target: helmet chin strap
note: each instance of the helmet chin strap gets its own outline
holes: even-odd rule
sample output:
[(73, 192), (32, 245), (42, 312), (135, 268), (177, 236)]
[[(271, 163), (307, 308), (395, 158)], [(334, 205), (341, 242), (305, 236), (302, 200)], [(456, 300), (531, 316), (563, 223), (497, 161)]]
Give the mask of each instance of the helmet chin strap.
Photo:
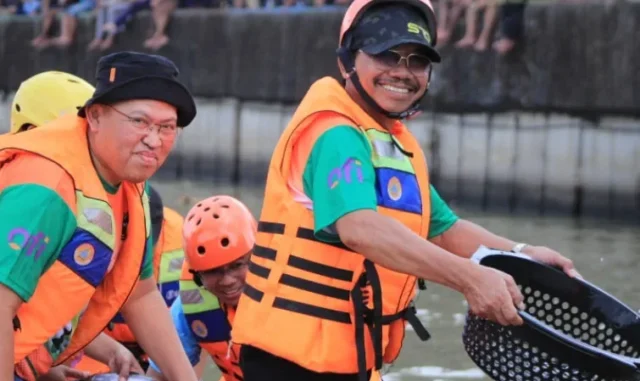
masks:
[(349, 68), (348, 75), (349, 78), (360, 95), (370, 107), (379, 113), (391, 119), (395, 119), (400, 120), (408, 118), (420, 111), (420, 102), (426, 94), (426, 92), (406, 110), (401, 112), (391, 112), (384, 109), (370, 96), (362, 86), (357, 72), (355, 69), (355, 64), (354, 55), (352, 51), (341, 46), (337, 51), (340, 61), (345, 69)]

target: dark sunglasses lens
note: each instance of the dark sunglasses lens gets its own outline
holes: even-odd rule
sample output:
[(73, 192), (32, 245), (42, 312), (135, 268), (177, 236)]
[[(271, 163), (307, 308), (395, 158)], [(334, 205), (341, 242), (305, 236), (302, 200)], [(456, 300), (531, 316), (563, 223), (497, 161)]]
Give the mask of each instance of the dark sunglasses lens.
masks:
[(420, 55), (411, 55), (409, 58), (409, 67), (411, 71), (422, 72), (424, 72), (428, 70), (431, 64), (431, 62), (427, 57)]
[(392, 67), (396, 66), (401, 58), (401, 57), (398, 53), (391, 51), (386, 51), (374, 56), (375, 60), (379, 62), (379, 63), (388, 67)]

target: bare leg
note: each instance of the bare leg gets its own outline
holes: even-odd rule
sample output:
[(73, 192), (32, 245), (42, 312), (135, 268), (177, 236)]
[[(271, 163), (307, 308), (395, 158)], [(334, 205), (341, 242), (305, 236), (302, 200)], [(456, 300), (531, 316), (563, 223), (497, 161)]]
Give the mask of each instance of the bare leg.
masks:
[(448, 13), (448, 16), (443, 25), (442, 34), (439, 30), (438, 35), (438, 45), (441, 46), (447, 45), (450, 40), (454, 30), (463, 12), (466, 8), (467, 4), (465, 0), (453, 0), (452, 4), (451, 9)]
[(74, 36), (77, 25), (77, 20), (74, 15), (64, 14), (62, 20), (61, 28), (61, 32), (60, 36), (56, 38), (53, 42), (56, 46), (62, 47), (66, 47), (70, 45), (73, 41)]
[(485, 0), (485, 11), (484, 16), (483, 27), (478, 39), (473, 48), (477, 51), (484, 51), (489, 48), (492, 35), (497, 18), (497, 5), (495, 0)]
[(96, 49), (101, 45), (105, 25), (106, 23), (105, 17), (107, 12), (107, 8), (101, 6), (96, 9), (96, 29), (94, 39), (90, 43), (87, 48), (88, 52)]
[(114, 42), (115, 37), (116, 33), (116, 28), (115, 24), (110, 23), (110, 24), (105, 25), (105, 30), (106, 34), (105, 37), (101, 43), (99, 47), (101, 51), (107, 50), (107, 49), (111, 48)]
[(170, 17), (174, 10), (177, 8), (178, 2), (177, 0), (160, 0), (157, 2), (152, 4), (152, 14), (154, 22), (155, 31), (151, 38), (147, 39), (144, 43), (144, 47), (156, 50), (169, 43), (169, 38), (166, 34), (166, 29), (168, 25)]
[(465, 34), (461, 40), (456, 43), (456, 47), (460, 48), (464, 48), (472, 46), (476, 41), (477, 19), (479, 8), (478, 6), (479, 0), (471, 0), (471, 2), (468, 6), (466, 10), (465, 23)]
[(42, 8), (43, 20), (42, 29), (39, 35), (32, 40), (31, 45), (36, 48), (42, 48), (47, 46), (50, 44), (50, 40), (48, 36), (48, 33), (56, 13), (56, 10), (50, 8), (50, 0), (42, 0)]

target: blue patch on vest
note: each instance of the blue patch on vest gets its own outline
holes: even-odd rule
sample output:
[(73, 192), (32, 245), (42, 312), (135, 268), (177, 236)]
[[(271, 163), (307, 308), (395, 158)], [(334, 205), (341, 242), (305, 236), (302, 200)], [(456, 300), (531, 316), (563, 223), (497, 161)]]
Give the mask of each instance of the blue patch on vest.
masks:
[(179, 294), (179, 281), (173, 281), (169, 282), (166, 282), (159, 285), (159, 290), (164, 299), (167, 306), (170, 307), (175, 300)]
[(63, 264), (88, 283), (95, 288), (101, 283), (106, 273), (112, 257), (112, 250), (93, 235), (84, 229), (77, 228), (69, 242), (64, 246), (58, 259)]
[(376, 184), (377, 202), (379, 206), (411, 213), (422, 214), (422, 203), (420, 190), (416, 176), (413, 174), (389, 168), (376, 168)]
[(230, 327), (225, 311), (221, 308), (217, 309), (193, 314), (185, 314), (185, 317), (197, 341), (205, 343), (218, 342), (225, 342), (230, 340), (231, 336), (231, 325)]

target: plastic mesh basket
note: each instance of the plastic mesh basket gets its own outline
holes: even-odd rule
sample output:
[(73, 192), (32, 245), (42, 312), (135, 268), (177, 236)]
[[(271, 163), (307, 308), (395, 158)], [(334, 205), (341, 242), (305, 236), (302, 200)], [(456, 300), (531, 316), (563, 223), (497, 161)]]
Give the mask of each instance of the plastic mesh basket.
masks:
[(640, 380), (640, 315), (607, 293), (586, 281), (570, 278), (561, 271), (533, 260), (523, 255), (481, 248), (472, 259), (483, 265), (500, 270), (511, 275), (518, 285), (525, 299), (526, 309), (519, 313), (525, 323), (521, 326), (505, 327), (474, 315), (468, 312), (462, 338), (465, 349), (470, 358), (489, 376), (496, 381), (625, 381)]

